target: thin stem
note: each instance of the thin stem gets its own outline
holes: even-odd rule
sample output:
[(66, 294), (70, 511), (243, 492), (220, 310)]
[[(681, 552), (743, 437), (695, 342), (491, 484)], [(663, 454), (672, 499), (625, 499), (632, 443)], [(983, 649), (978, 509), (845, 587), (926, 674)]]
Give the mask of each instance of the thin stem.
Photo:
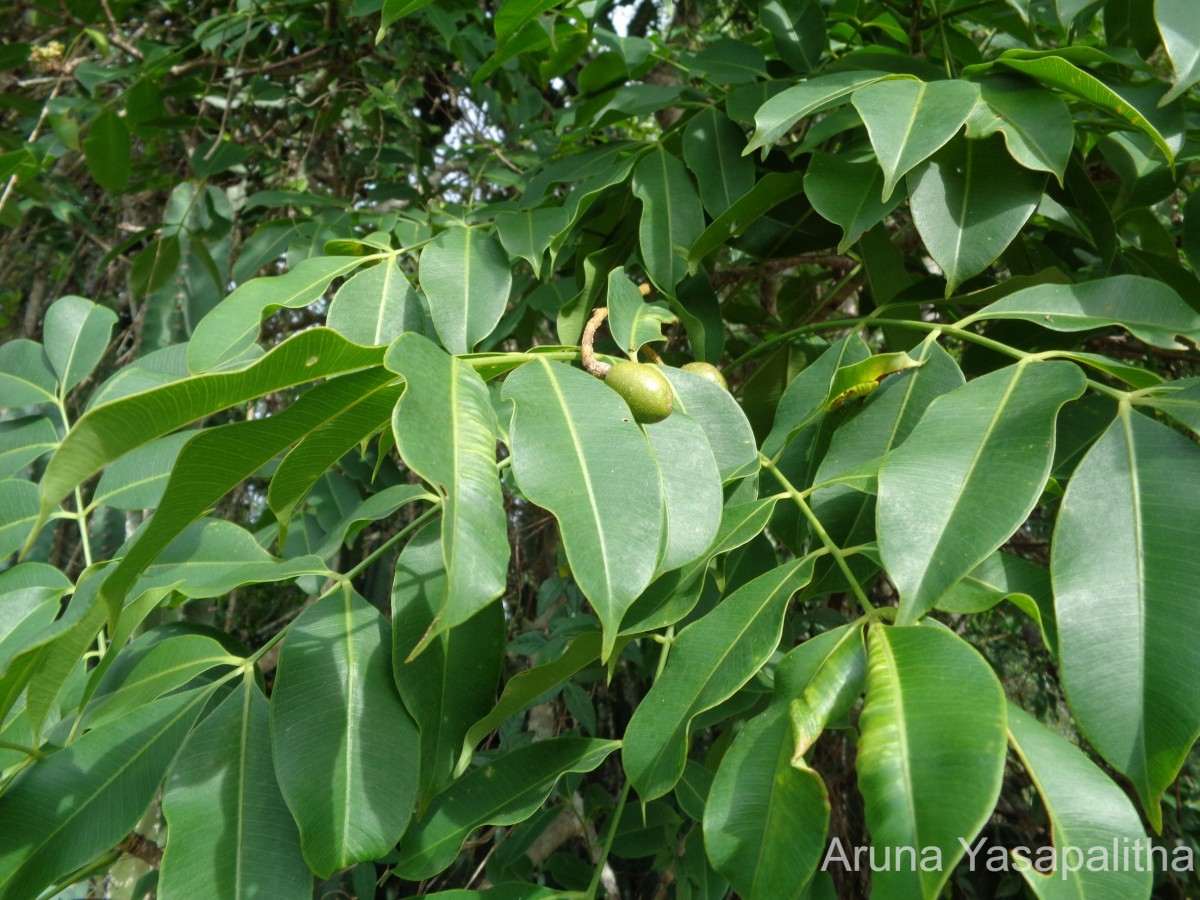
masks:
[(845, 577), (865, 613), (875, 609), (850, 569), (843, 552), (831, 538), (798, 489), (794, 487), (780, 471), (771, 459), (759, 453), (760, 464), (776, 478), (799, 508), (828, 552), (832, 556)]
[(388, 539), (348, 572), (335, 578), (333, 584), (319, 596), (319, 600), (329, 595), (339, 588), (349, 584), (355, 577), (372, 564), (392, 547), (407, 535), (441, 511), (441, 501), (431, 495), (425, 495), (428, 499), (435, 500), (434, 504), (417, 518)]
[(660, 639), (656, 637), (660, 642), (662, 648), (658, 662), (655, 677), (656, 682), (661, 677), (670, 650), (673, 644), (674, 636), (674, 623), (667, 628), (666, 633)]
[(587, 900), (594, 900), (600, 885), (604, 868), (629, 794), (631, 783), (626, 779), (606, 835), (602, 851), (595, 863), (595, 869), (586, 894)]

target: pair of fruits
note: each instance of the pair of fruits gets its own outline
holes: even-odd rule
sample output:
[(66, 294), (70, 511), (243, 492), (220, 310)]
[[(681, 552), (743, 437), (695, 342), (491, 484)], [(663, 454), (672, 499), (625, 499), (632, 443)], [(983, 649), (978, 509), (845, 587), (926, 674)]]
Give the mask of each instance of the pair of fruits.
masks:
[[(621, 361), (612, 366), (604, 376), (604, 382), (619, 394), (628, 404), (635, 420), (640, 423), (649, 424), (661, 421), (671, 414), (673, 407), (673, 392), (670, 384), (661, 371), (661, 366), (631, 361)], [(705, 362), (692, 362), (681, 366), (682, 370), (699, 376), (727, 390), (726, 380), (715, 366)]]

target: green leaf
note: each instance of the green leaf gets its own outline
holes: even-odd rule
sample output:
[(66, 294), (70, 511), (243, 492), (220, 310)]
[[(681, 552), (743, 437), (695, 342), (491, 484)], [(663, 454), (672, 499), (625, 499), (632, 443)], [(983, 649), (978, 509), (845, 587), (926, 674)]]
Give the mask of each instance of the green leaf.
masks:
[(1069, 363), (1024, 360), (970, 382), (934, 400), (904, 445), (889, 454), (880, 471), (877, 521), (880, 549), (885, 566), (901, 596), (898, 624), (913, 624), (951, 587), (1001, 545), (1023, 523), (1039, 499), (1053, 460), (1056, 416), (1063, 404), (1082, 395), (1086, 380), (1077, 366)]
[(38, 486), (32, 482), (16, 479), (0, 480), (0, 509), (4, 509), (4, 514), (0, 521), (0, 559), (5, 558), (20, 548), (35, 535), (36, 525), (39, 519)]
[(1150, 406), (1165, 413), (1184, 425), (1194, 433), (1200, 434), (1200, 379), (1190, 378), (1167, 383), (1153, 393), (1140, 396), (1135, 402), (1139, 405)]
[(55, 401), (57, 380), (48, 358), (41, 345), (30, 340), (16, 339), (0, 344), (0, 407), (17, 408)]
[[(506, 682), (500, 699), (488, 714), (477, 721), (466, 732), (454, 773), (456, 777), (466, 771), (471, 761), (475, 746), (509, 718), (523, 711), (544, 695), (599, 658), (602, 647), (601, 633), (592, 631), (583, 633), (574, 638), (558, 658), (517, 673)], [(623, 648), (625, 641), (619, 640), (617, 646)]]
[(495, 226), (502, 245), (509, 255), (519, 257), (528, 261), (535, 275), (540, 277), (545, 253), (555, 239), (567, 230), (570, 217), (568, 210), (563, 207), (544, 207), (526, 211), (498, 213), (495, 218)]
[(676, 411), (662, 421), (644, 428), (660, 472), (666, 517), (662, 555), (657, 568), (658, 572), (676, 569), (700, 557), (710, 545), (721, 523), (723, 502), (720, 473), (704, 432), (698, 423), (682, 411)]
[(1168, 163), (1174, 165), (1175, 153), (1165, 137), (1140, 110), (1099, 79), (1060, 56), (1033, 56), (1036, 51), (1009, 50), (1000, 56), (997, 62), (1089, 103), (1130, 125), (1150, 138), (1163, 153)]
[(716, 218), (693, 242), (688, 255), (689, 272), (696, 273), (705, 257), (725, 244), (727, 240), (738, 235), (776, 206), (804, 191), (805, 172), (792, 171), (787, 173), (767, 172), (753, 187)]
[(268, 353), (238, 369), (191, 377), (94, 407), (77, 420), (48, 465), (41, 483), (43, 515), (84, 480), (123, 454), (151, 440), (218, 411), (259, 396), (335, 374), (380, 364), (384, 350), (356, 346), (329, 329), (315, 328), (293, 336)]
[[(1042, 873), (1033, 868), (1033, 860), (1013, 853), (1014, 863), (1039, 900), (1091, 900), (1095, 898), (1150, 897), (1153, 877), (1150, 869), (1123, 865), (1111, 854), (1113, 847), (1148, 843), (1138, 815), (1124, 792), (1078, 748), (1010, 702), (1006, 716), (1010, 741), (1041, 797), (1051, 824), (1053, 845), (1058, 855), (1055, 871)], [(1093, 850), (1103, 850), (1105, 866), (1083, 865), (1084, 856), (1094, 861)]]
[(1154, 0), (1154, 16), (1159, 32), (1175, 73), (1175, 82), (1170, 91), (1159, 101), (1159, 106), (1165, 106), (1180, 96), (1200, 80), (1200, 35), (1193, 9), (1186, 0)]
[(752, 160), (742, 156), (741, 151), (746, 139), (740, 128), (715, 107), (706, 107), (688, 122), (683, 139), (683, 155), (685, 162), (696, 178), (704, 208), (714, 220), (727, 210), (738, 200), (750, 192), (755, 184), (755, 169)]
[(88, 376), (104, 354), (113, 325), (117, 322), (117, 315), (107, 307), (99, 306), (82, 297), (70, 295), (61, 298), (51, 305), (45, 315), (44, 333), (45, 351), (58, 376), (60, 391), (64, 395)]
[(568, 773), (593, 771), (621, 742), (570, 737), (556, 737), (518, 748), (488, 761), (461, 778), (435, 799), (420, 820), (411, 829), (402, 844), (396, 870), (404, 879), (417, 881), (433, 876), (451, 864), (470, 833), (485, 824), (506, 825), (521, 822), (541, 806), (559, 778)]
[(878, 81), (855, 90), (851, 102), (862, 118), (884, 174), (881, 202), (887, 203), (901, 177), (948, 142), (963, 125), (979, 97), (979, 87), (971, 82), (952, 80), (927, 83), (913, 80)]
[(838, 246), (838, 252), (843, 253), (868, 230), (888, 216), (903, 199), (903, 194), (893, 193), (888, 201), (880, 201), (884, 177), (882, 170), (873, 158), (843, 153), (827, 153), (817, 150), (812, 156), (805, 177), (805, 194), (818, 214), (843, 228), (844, 235)]
[(1033, 562), (999, 550), (988, 557), (937, 601), (936, 607), (943, 611), (961, 614), (974, 614), (988, 610), (1004, 600), (1010, 601), (1037, 624), (1046, 647), (1052, 654), (1058, 652), (1049, 571)]
[(1188, 598), (1200, 570), (1200, 565), (1188, 546), (1200, 523), (1200, 457), (1191, 441), (1167, 427), (1121, 405), (1118, 416), (1075, 469), (1062, 501), (1052, 543), (1051, 566), (1060, 643), (1060, 673), (1075, 720), (1093, 747), (1134, 785), (1152, 827), (1161, 830), (1160, 797), (1175, 777), (1200, 732), (1200, 693), (1178, 676), (1200, 665), (1200, 619)]
[(124, 190), (129, 181), (131, 172), (131, 140), (129, 131), (122, 117), (115, 110), (107, 109), (99, 113), (92, 121), (82, 142), (82, 147), (89, 172), (96, 183), (107, 191), (114, 193)]
[(392, 594), (393, 650), (392, 657), (395, 680), (401, 696), (421, 734), (419, 771), (421, 807), (451, 783), (464, 740), (471, 726), (490, 711), (501, 671), (505, 647), (505, 619), (502, 604), (491, 603), (467, 621), (442, 631), (416, 660), (404, 661), (423, 640), (441, 608), (445, 592), (445, 568), (438, 527), (429, 524), (410, 540), (397, 560)]
[(844, 102), (858, 89), (885, 79), (895, 77), (911, 78), (913, 76), (890, 76), (883, 72), (854, 70), (824, 75), (809, 79), (785, 90), (766, 101), (755, 114), (756, 129), (743, 153), (748, 154), (761, 147), (775, 143), (801, 119)]
[(183, 688), (199, 676), (215, 668), (241, 665), (245, 661), (240, 657), (231, 655), (220, 642), (205, 634), (177, 634), (160, 640), (138, 659), (114, 688), (96, 697), (84, 712), (83, 721), (87, 727), (97, 727), (155, 702), (163, 696)]
[(687, 273), (687, 259), (692, 244), (704, 229), (704, 214), (700, 199), (684, 165), (677, 157), (658, 145), (637, 163), (633, 175), (633, 193), (643, 204), (639, 230), (639, 244), (643, 263), (649, 276), (659, 290), (669, 297), (675, 296), (675, 287)]
[(391, 637), (387, 621), (359, 595), (345, 589), (308, 607), (294, 622), (279, 657), (279, 670), (271, 702), (270, 722), (276, 772), (282, 793), (299, 827), (304, 858), (322, 879), (355, 862), (374, 859), (389, 853), (407, 828), (415, 802), (419, 752), (417, 728), (401, 703), (392, 678)]
[(286, 900), (312, 897), (312, 876), (300, 851), (299, 833), (276, 783), (268, 724), (268, 705), (251, 678), (247, 678), (191, 733), (173, 768), (164, 791), (163, 810), (168, 832), (157, 895), (165, 900), (201, 897), (266, 896)]
[(387, 365), (406, 379), (406, 389), (392, 417), (397, 449), (409, 468), (422, 477), (443, 500), (441, 542), (446, 571), (444, 593), (435, 609), (428, 634), (410, 652), (415, 656), (437, 633), (466, 621), (502, 594), (506, 584), (509, 556), (504, 502), (495, 463), (497, 423), (487, 386), (467, 362), (452, 357), (423, 336), (411, 332), (402, 336), (388, 349)]
[(781, 566), (755, 579), (723, 600), (714, 610), (681, 631), (671, 647), (666, 666), (634, 713), (625, 732), (623, 759), (625, 771), (644, 802), (670, 792), (684, 770), (692, 718), (729, 698), (760, 669), (777, 647), (782, 631), (783, 615), (790, 597), (811, 579), (813, 560), (807, 557)]
[(375, 39), (376, 45), (382, 41), (388, 28), (398, 20), (430, 4), (434, 0), (383, 0), (381, 23)]
[(1200, 340), (1200, 313), (1193, 309), (1169, 286), (1160, 281), (1135, 275), (1119, 275), (1079, 284), (1045, 284), (1023, 289), (1008, 295), (961, 320), (960, 327), (975, 321), (1003, 319), (1017, 319), (1031, 322), (1055, 331), (1074, 332), (1112, 326), (1122, 327), (1147, 344), (1166, 349), (1184, 350), (1186, 345), (1177, 340), (1177, 335), (1184, 335), (1195, 341)]
[(792, 766), (793, 739), (786, 707), (775, 704), (746, 723), (722, 758), (705, 807), (703, 828), (706, 851), (714, 867), (727, 878), (740, 897), (768, 900), (803, 897), (805, 888), (819, 864), (829, 824), (830, 802), (822, 777), (811, 768)]
[(86, 734), (67, 747), (42, 758), (23, 772), (0, 798), (0, 899), (23, 900), (37, 896), (53, 882), (86, 864), (122, 840), (137, 823), (154, 798), (158, 786), (212, 690), (204, 689), (161, 699)]
[(341, 415), (347, 407), (368, 392), (393, 378), (390, 373), (378, 366), (330, 380), (308, 390), (290, 406), (271, 417), (248, 420), (201, 430), (181, 451), (160, 504), (148, 526), (131, 545), (101, 590), (109, 607), (110, 623), (115, 620), (125, 596), (141, 573), (185, 527), (202, 515), (210, 506), (269, 461), (308, 434)]
[(1027, 221), (1041, 199), (1045, 176), (1016, 165), (1000, 141), (955, 139), (909, 176), (910, 204), (915, 224), (926, 247), (945, 275), (947, 298), (965, 280), (983, 271), (1002, 254)]
[(226, 520), (207, 518), (189, 524), (142, 573), (134, 590), (135, 594), (153, 588), (170, 588), (186, 598), (219, 597), (247, 583), (267, 583), (288, 580), (302, 574), (330, 574), (320, 558), (309, 555), (286, 560), (275, 558), (244, 528)]
[(469, 352), (494, 330), (504, 311), (511, 290), (512, 280), (508, 256), (495, 236), (476, 229), (453, 227), (439, 235), (422, 250), (419, 265), (419, 285), (428, 299), (434, 327), (440, 340), (449, 352), (456, 354)]
[(268, 505), (274, 513), (279, 524), (279, 544), (285, 544), (288, 523), (295, 510), (315, 483), (349, 451), (386, 426), (397, 401), (404, 390), (404, 385), (379, 373), (379, 377), (349, 399), (341, 411), (305, 435), (283, 458), (271, 479), (267, 494)]
[(134, 510), (153, 509), (160, 501), (176, 461), (184, 445), (197, 434), (193, 431), (183, 431), (157, 439), (122, 456), (105, 469), (94, 491), (91, 503), (93, 507), (102, 505), (125, 511)]
[(759, 14), (771, 35), (780, 58), (796, 71), (807, 73), (818, 68), (821, 56), (828, 46), (828, 38), (821, 4), (813, 0), (785, 3), (780, 0), (762, 0), (759, 5)]
[(988, 77), (980, 81), (981, 100), (967, 121), (967, 137), (973, 139), (986, 138), (997, 132), (1003, 135), (1009, 153), (1016, 162), (1028, 169), (1045, 171), (1054, 175), (1062, 183), (1074, 143), (1075, 127), (1069, 110), (1060, 97), (1050, 91), (1031, 87), (1008, 77)]
[(187, 349), (188, 369), (195, 374), (207, 372), (236, 357), (256, 341), (264, 314), (279, 308), (299, 309), (323, 296), (332, 280), (353, 271), (369, 258), (335, 256), (306, 258), (283, 275), (254, 278), (238, 287), (207, 314), (196, 326)]
[(617, 267), (609, 273), (607, 281), (607, 305), (610, 311), (609, 330), (620, 349), (636, 361), (638, 349), (647, 343), (667, 340), (662, 333), (662, 326), (678, 320), (663, 301), (646, 302), (637, 287), (625, 274), (623, 268)]
[(914, 368), (919, 368), (925, 364), (925, 358), (915, 359), (904, 351), (892, 353), (876, 354), (858, 362), (839, 367), (830, 383), (828, 409), (837, 409), (852, 395), (859, 395), (872, 392), (886, 376)]
[[(858, 785), (865, 801), (867, 826), (874, 844), (894, 848), (910, 848), (918, 858), (872, 874), (872, 897), (881, 900), (937, 897), (965, 850), (988, 820), (999, 795), (1005, 763), (1006, 710), (1003, 689), (988, 665), (970, 645), (940, 626), (885, 627), (875, 625), (869, 630), (867, 696), (859, 722), (861, 733), (857, 757)], [(918, 862), (937, 852), (937, 866), (923, 867)]]
[(355, 343), (367, 346), (388, 345), (404, 331), (425, 331), (425, 317), (419, 301), (406, 276), (400, 269), (396, 258), (392, 257), (367, 268), (350, 278), (339, 288), (330, 304), (327, 319), (327, 325)]
[(344, 541), (352, 541), (354, 537), (367, 523), (388, 517), (405, 505), (416, 500), (436, 501), (437, 498), (427, 493), (421, 485), (402, 484), (382, 489), (345, 514), (333, 527), (328, 529), (325, 540), (314, 552), (319, 556), (327, 559), (341, 547)]
[(0, 421), (0, 481), (22, 472), (33, 462), (57, 447), (59, 442), (57, 431), (49, 419), (41, 416), (29, 416)]
[[(622, 398), (591, 375), (556, 362), (535, 358), (507, 378), (501, 395), (514, 404), (510, 440), (513, 474), (522, 493), (532, 502), (556, 515), (573, 576), (601, 620), (604, 630), (604, 659), (611, 653), (623, 613), (649, 583), (655, 570), (662, 531), (663, 500), (658, 469), (646, 438)], [(696, 376), (690, 376), (716, 390), (721, 390)]]
[(702, 427), (716, 461), (723, 483), (755, 473), (758, 466), (757, 450), (753, 432), (744, 412), (729, 392), (710, 381), (695, 374), (666, 366), (663, 370), (675, 393), (674, 411), (688, 414)]

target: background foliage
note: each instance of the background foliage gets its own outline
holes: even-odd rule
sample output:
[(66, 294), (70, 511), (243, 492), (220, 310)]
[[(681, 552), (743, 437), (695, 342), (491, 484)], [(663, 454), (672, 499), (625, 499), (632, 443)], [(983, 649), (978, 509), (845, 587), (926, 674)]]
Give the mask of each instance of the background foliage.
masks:
[[(0, 50), (0, 479), (0, 896), (442, 896), (1051, 897), (1188, 897), (1200, 890), (1195, 871), (1016, 871), (1039, 848), (1153, 841), (1168, 860), (1200, 850), (1195, 743), (1200, 730), (1199, 564), (1200, 432), (1200, 214), (1193, 208), (1200, 25), (1188, 0), (806, 0), (788, 3), (429, 2), (70, 3), (0, 6), (10, 27)], [(637, 426), (622, 398), (576, 366), (583, 327), (595, 306), (610, 309), (602, 354), (635, 356), (650, 344), (668, 364), (676, 411), (659, 425)], [(830, 841), (938, 849), (937, 871), (816, 871)], [(694, 358), (722, 365), (734, 393), (673, 367)], [(1010, 849), (993, 872), (961, 842)]]

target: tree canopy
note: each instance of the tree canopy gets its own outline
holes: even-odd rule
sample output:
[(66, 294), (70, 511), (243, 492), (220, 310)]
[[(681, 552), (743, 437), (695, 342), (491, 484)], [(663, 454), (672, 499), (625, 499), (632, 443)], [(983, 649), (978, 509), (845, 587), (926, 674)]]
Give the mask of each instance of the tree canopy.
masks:
[(560, 897), (1185, 898), (1200, 893), (1200, 603), (1200, 278), (1200, 207), (1190, 207), (1200, 161), (1200, 18), (1187, 0), (761, 0), (756, 3), (587, 0), (235, 0), (229, 3), (71, 0), (2, 6), (10, 26), (0, 50), (0, 706), (0, 897)]

